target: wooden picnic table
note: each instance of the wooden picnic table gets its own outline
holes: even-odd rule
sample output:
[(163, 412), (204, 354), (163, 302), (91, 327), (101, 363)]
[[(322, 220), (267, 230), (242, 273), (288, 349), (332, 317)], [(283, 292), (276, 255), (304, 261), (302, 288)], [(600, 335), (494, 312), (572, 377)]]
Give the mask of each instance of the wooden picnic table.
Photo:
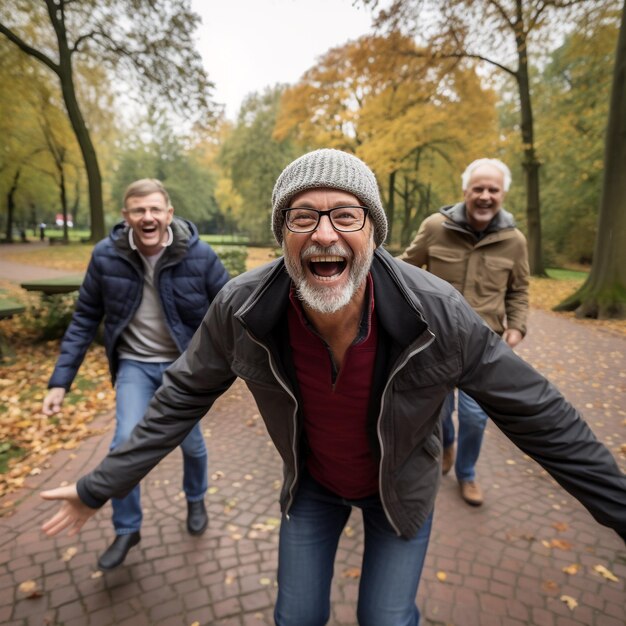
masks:
[(68, 293), (79, 290), (84, 278), (84, 274), (78, 274), (60, 277), (22, 282), (20, 285), (24, 290), (39, 292), (46, 296)]
[[(25, 305), (14, 299), (0, 294), (0, 319), (8, 319), (16, 315), (23, 313), (26, 309)], [(10, 346), (7, 338), (1, 327), (0, 329), (0, 361), (6, 357), (13, 356), (13, 351)]]
[(11, 298), (0, 296), (0, 319), (4, 319), (13, 317), (15, 315), (22, 314), (25, 310), (25, 306), (20, 302)]

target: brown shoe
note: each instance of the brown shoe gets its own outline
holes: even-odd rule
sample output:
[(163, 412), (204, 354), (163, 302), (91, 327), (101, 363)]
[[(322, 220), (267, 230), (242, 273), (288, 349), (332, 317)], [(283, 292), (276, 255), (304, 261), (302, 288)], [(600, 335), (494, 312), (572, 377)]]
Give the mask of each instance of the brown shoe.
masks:
[(483, 496), (482, 491), (478, 484), (474, 481), (460, 481), (461, 497), (469, 504), (473, 506), (480, 506), (483, 502)]
[(442, 466), (442, 474), (447, 475), (453, 466), (455, 459), (455, 448), (454, 444), (453, 444), (443, 449)]

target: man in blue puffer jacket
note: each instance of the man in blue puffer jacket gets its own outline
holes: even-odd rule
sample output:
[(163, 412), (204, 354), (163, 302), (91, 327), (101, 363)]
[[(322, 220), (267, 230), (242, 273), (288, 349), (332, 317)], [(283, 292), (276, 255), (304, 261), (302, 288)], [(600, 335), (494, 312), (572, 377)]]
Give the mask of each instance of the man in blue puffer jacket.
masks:
[[(228, 279), (226, 269), (210, 246), (199, 239), (196, 227), (189, 221), (174, 217), (168, 193), (158, 180), (143, 179), (130, 184), (125, 193), (122, 214), (125, 221), (115, 226), (110, 235), (95, 246), (72, 319), (61, 344), (61, 352), (48, 385), (49, 391), (43, 402), (43, 412), (48, 416), (58, 412), (100, 324), (104, 318), (104, 340), (113, 384), (116, 388), (116, 429), (111, 445), (112, 450), (125, 442), (143, 415), (153, 394), (161, 384), (163, 372), (185, 349), (213, 299)], [(187, 529), (193, 535), (202, 534), (209, 523), (203, 499), (207, 489), (207, 452), (200, 427), (198, 423), (181, 444), (184, 464), (183, 487), (188, 504)], [(98, 560), (100, 569), (113, 569), (123, 562), (130, 548), (139, 542), (142, 517), (139, 485), (125, 497), (112, 500), (114, 526), (117, 538)]]

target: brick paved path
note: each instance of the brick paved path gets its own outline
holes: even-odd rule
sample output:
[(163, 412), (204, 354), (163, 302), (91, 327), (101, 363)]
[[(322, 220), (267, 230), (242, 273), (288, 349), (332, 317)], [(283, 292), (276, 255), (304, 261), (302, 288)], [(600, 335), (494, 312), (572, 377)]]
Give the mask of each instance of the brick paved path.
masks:
[[(130, 552), (124, 567), (102, 575), (96, 571), (96, 558), (112, 539), (109, 505), (76, 537), (45, 538), (38, 528), (56, 507), (37, 498), (38, 490), (76, 479), (105, 455), (111, 433), (85, 440), (78, 450), (57, 453), (40, 475), (28, 479), (28, 488), (0, 501), (0, 511), (7, 501), (21, 499), (11, 515), (0, 518), (0, 624), (15, 626), (167, 626), (213, 625), (244, 626), (272, 624), (277, 546), (278, 490), (282, 470), (248, 391), (238, 382), (202, 422), (210, 453), (211, 493), (207, 498), (211, 524), (204, 537), (192, 538), (185, 532), (185, 504), (181, 492), (181, 457), (175, 451), (144, 480), (144, 521), (141, 544)], [(487, 498), (484, 507), (470, 508), (459, 499), (455, 478), (445, 477), (437, 501), (432, 539), (418, 598), (425, 626), (624, 626), (626, 622), (626, 549), (616, 534), (594, 522), (586, 511), (535, 464), (515, 448), (490, 423), (477, 470)], [(626, 462), (618, 447), (626, 441), (626, 338), (548, 313), (532, 312), (531, 333), (520, 347), (520, 354), (549, 376), (581, 410), (598, 436), (613, 450), (623, 469)], [(354, 513), (340, 544), (335, 571), (332, 626), (354, 626), (362, 537), (360, 518)], [(37, 586), (37, 597), (27, 598), (18, 585), (31, 579)], [(608, 581), (593, 569), (602, 564), (619, 579)], [(570, 596), (578, 605), (571, 610), (560, 597)], [(563, 567), (579, 564), (579, 572), (566, 575)], [(112, 421), (104, 415), (93, 424), (97, 427)]]

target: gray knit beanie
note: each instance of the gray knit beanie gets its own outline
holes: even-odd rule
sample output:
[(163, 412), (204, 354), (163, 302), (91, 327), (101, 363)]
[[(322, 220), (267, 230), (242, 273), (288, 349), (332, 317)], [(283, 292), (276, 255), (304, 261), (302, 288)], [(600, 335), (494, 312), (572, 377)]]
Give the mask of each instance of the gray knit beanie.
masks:
[(377, 247), (384, 242), (387, 235), (387, 219), (381, 201), (375, 176), (365, 163), (352, 154), (333, 149), (320, 149), (301, 156), (286, 167), (277, 180), (272, 195), (272, 229), (277, 242), (282, 245), (284, 219), (280, 209), (287, 208), (292, 198), (300, 192), (315, 188), (329, 188), (342, 190), (354, 195), (367, 207), (374, 226), (374, 242)]

